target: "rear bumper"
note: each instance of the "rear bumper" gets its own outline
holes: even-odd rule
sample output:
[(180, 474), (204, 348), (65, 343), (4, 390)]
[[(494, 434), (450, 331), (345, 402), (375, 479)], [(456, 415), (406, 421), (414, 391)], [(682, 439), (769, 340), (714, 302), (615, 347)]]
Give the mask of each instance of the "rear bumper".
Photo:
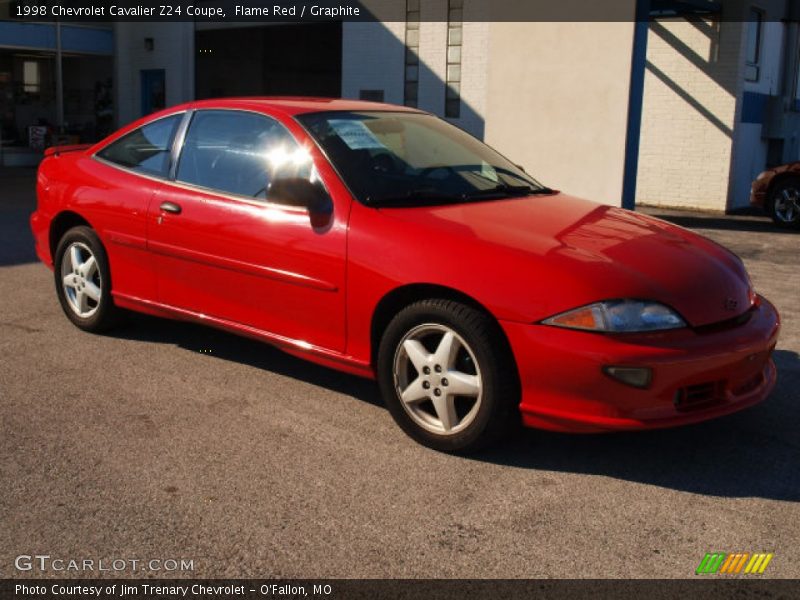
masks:
[[(522, 387), (521, 411), (524, 425), (532, 427), (577, 433), (662, 428), (695, 423), (738, 411), (763, 401), (776, 385), (776, 371), (771, 355), (777, 340), (780, 325), (777, 310), (763, 298), (745, 324), (703, 333), (687, 330), (641, 335), (610, 336), (537, 325), (502, 322), (516, 359)], [(616, 381), (602, 372), (602, 366), (649, 367), (654, 376), (648, 389), (638, 389)]]
[(34, 240), (35, 248), (36, 253), (39, 259), (49, 267), (52, 268), (52, 259), (49, 244), (49, 219), (46, 219), (38, 210), (30, 216), (30, 224)]

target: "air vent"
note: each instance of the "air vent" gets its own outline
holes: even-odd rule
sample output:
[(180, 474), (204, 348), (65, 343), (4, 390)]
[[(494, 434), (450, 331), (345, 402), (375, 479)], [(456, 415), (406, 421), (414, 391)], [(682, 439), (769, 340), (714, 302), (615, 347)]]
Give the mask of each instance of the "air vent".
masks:
[(678, 390), (675, 395), (674, 400), (675, 408), (680, 411), (689, 411), (708, 406), (722, 401), (723, 397), (724, 381), (702, 383), (685, 387)]

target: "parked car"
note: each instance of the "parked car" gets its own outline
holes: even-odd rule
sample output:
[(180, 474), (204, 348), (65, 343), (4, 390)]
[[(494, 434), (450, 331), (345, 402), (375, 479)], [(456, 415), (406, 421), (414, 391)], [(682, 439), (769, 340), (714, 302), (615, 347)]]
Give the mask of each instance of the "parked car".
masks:
[(133, 123), (96, 145), (49, 149), (38, 171), (38, 207), (31, 220), (38, 256), (53, 269), (57, 296), (67, 317), (80, 329), (97, 333), (112, 326), (123, 309), (203, 323), (269, 342), (291, 353), (332, 368), (376, 379), (393, 418), (413, 439), (443, 451), (470, 451), (498, 439), (515, 423), (572, 433), (672, 427), (725, 415), (764, 401), (777, 381), (772, 355), (780, 328), (776, 308), (755, 292), (741, 260), (728, 250), (694, 233), (648, 216), (575, 198), (546, 187), (506, 158), (463, 131), (425, 112), (404, 107), (348, 100), (251, 98), (199, 101), (172, 108)]
[(751, 205), (761, 208), (772, 218), (775, 223), (783, 227), (800, 228), (800, 161), (769, 169), (761, 173), (752, 184), (750, 201)]

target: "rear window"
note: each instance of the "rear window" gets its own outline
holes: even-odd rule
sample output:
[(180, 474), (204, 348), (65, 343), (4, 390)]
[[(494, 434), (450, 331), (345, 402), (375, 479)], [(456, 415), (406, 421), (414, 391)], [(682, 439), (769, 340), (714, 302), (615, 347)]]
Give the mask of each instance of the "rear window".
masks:
[(159, 176), (165, 177), (169, 174), (171, 147), (174, 136), (184, 114), (178, 114), (163, 118), (145, 125), (127, 134), (99, 151), (97, 156), (107, 161), (136, 171)]

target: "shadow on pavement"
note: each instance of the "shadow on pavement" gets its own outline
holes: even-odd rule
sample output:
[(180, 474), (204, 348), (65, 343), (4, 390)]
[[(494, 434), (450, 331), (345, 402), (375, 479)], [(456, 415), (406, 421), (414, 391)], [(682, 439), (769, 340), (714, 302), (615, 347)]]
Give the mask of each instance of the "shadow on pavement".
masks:
[(211, 358), (230, 361), (260, 369), (329, 389), (375, 405), (383, 405), (377, 386), (374, 382), (337, 371), (294, 357), (268, 344), (195, 323), (169, 320), (141, 314), (127, 313), (125, 323), (107, 335), (123, 339), (174, 345), (180, 348), (198, 353), (198, 360)]
[(34, 248), (33, 237), (30, 230), (29, 219), (35, 208), (35, 169), (27, 168), (0, 168), (0, 266), (7, 266), (35, 262), (37, 259)]
[(35, 252), (33, 236), (30, 229), (29, 221), (32, 210), (20, 208), (0, 210), (0, 267), (36, 262), (38, 259)]
[[(524, 429), (503, 445), (475, 455), (470, 459), (511, 467), (605, 476), (699, 494), (726, 497), (759, 497), (800, 502), (800, 439), (796, 435), (796, 425), (800, 420), (800, 407), (795, 390), (800, 389), (800, 360), (795, 352), (780, 350), (774, 356), (779, 369), (778, 386), (766, 403), (738, 414), (702, 424), (669, 430), (601, 435), (571, 435)], [(212, 350), (210, 356), (255, 367), (351, 396), (374, 405), (382, 405), (379, 390), (373, 382), (324, 368), (288, 355), (266, 344), (196, 324), (165, 320), (142, 315), (131, 315), (128, 323), (113, 333), (120, 338), (174, 345), (191, 351)]]
[(642, 432), (574, 436), (527, 429), (507, 445), (483, 453), (475, 459), (514, 467), (606, 476), (688, 492), (721, 497), (758, 497), (795, 502), (800, 501), (800, 440), (795, 431), (800, 418), (800, 404), (797, 391), (800, 387), (800, 360), (796, 352), (781, 350), (774, 353), (779, 375), (776, 389), (765, 403), (739, 413), (704, 423), (673, 429)]
[(773, 233), (791, 233), (800, 231), (777, 226), (767, 217), (757, 217), (749, 216), (745, 217), (732, 215), (709, 215), (693, 213), (682, 214), (676, 211), (665, 212), (655, 209), (645, 209), (646, 214), (689, 229), (710, 229), (724, 231)]

